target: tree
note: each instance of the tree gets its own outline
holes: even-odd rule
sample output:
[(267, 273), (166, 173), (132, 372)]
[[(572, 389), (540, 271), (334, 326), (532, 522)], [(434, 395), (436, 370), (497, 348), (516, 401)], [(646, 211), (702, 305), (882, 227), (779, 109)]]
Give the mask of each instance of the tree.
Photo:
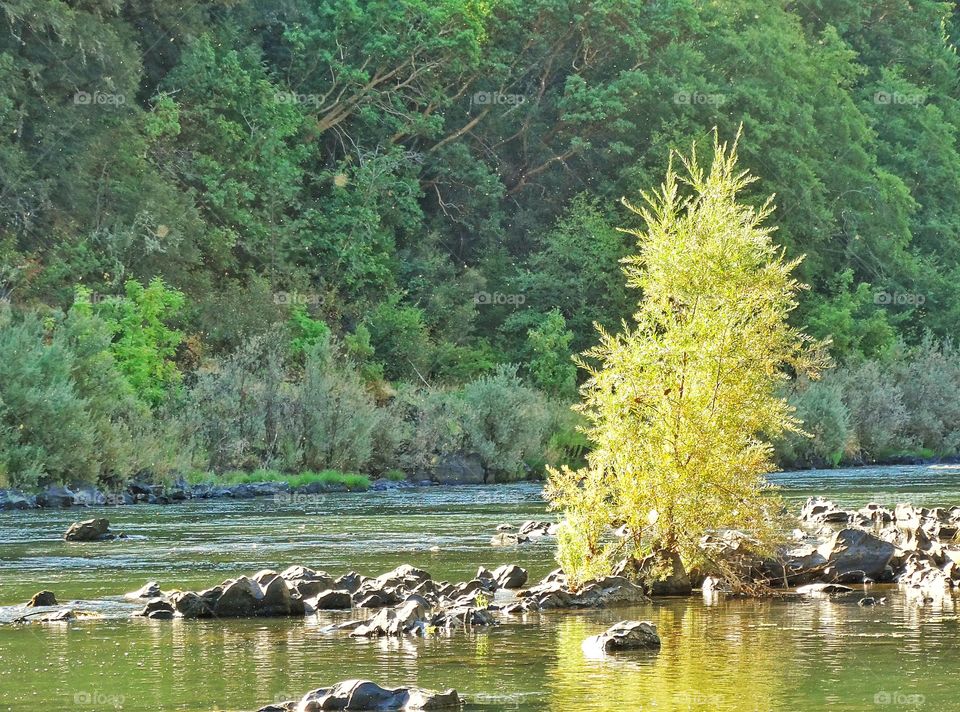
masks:
[[(816, 343), (787, 322), (802, 286), (790, 275), (800, 260), (787, 261), (762, 222), (773, 211), (770, 199), (758, 209), (739, 203), (736, 195), (756, 179), (737, 169), (736, 144), (729, 150), (715, 138), (712, 164), (708, 174), (698, 165), (695, 148), (690, 159), (681, 158), (687, 176), (678, 178), (671, 163), (658, 193), (643, 193), (645, 207), (626, 206), (645, 220), (647, 231), (629, 231), (638, 239), (639, 253), (624, 260), (627, 284), (643, 291), (634, 325), (615, 335), (600, 329), (600, 343), (580, 361), (589, 373), (579, 408), (588, 419), (587, 432), (594, 446), (586, 468), (551, 470), (547, 493), (553, 507), (564, 511), (558, 559), (574, 583), (607, 571), (617, 556), (666, 555), (688, 564), (700, 558), (699, 538), (707, 532), (733, 527), (749, 530), (762, 541), (769, 536), (777, 500), (765, 492), (765, 474), (773, 470), (771, 437), (800, 427), (776, 389), (793, 373), (817, 373)], [(628, 534), (617, 542), (605, 538), (607, 527), (625, 525)]]

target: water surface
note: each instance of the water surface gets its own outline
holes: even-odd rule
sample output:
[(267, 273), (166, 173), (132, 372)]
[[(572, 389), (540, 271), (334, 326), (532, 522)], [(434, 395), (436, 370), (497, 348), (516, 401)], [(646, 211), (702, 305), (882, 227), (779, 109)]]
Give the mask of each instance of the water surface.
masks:
[[(526, 484), (495, 487), (443, 487), (318, 498), (297, 505), (265, 499), (62, 511), (0, 513), (0, 605), (18, 604), (43, 587), (105, 615), (100, 620), (50, 625), (0, 626), (0, 710), (247, 710), (346, 678), (363, 677), (391, 686), (455, 687), (473, 710), (535, 710), (601, 712), (628, 710), (807, 710), (839, 706), (849, 710), (924, 707), (937, 710), (960, 709), (954, 672), (960, 664), (959, 610), (953, 598), (922, 606), (892, 587), (869, 591), (889, 598), (886, 607), (858, 608), (859, 594), (834, 599), (705, 601), (700, 597), (665, 599), (634, 608), (585, 612), (554, 612), (507, 619), (494, 629), (423, 639), (367, 641), (319, 632), (343, 613), (298, 619), (211, 621), (151, 621), (130, 618), (120, 595), (156, 578), (165, 589), (205, 587), (234, 575), (299, 563), (337, 574), (353, 569), (373, 576), (406, 562), (428, 569), (437, 579), (462, 580), (472, 577), (478, 565), (522, 564), (536, 580), (554, 567), (551, 540), (511, 549), (492, 548), (488, 541), (497, 524), (547, 516), (537, 485)], [(772, 478), (794, 503), (811, 494), (826, 494), (844, 506), (907, 500), (931, 505), (960, 503), (960, 468), (899, 467), (782, 473)], [(595, 660), (585, 657), (580, 641), (627, 617), (655, 621), (663, 640), (662, 651)], [(104, 515), (131, 539), (89, 544), (65, 544), (61, 534), (73, 520)]]

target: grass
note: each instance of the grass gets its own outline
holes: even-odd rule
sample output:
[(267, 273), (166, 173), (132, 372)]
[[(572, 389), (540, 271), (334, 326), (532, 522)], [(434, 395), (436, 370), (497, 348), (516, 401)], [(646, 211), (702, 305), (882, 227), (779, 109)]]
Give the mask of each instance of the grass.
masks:
[(396, 482), (402, 481), (406, 480), (406, 475), (403, 471), (394, 469), (386, 472), (383, 477), (388, 480)]
[(186, 479), (193, 484), (204, 484), (236, 485), (269, 482), (287, 482), (293, 489), (317, 483), (328, 486), (343, 486), (351, 490), (367, 490), (370, 486), (370, 479), (366, 476), (354, 473), (345, 473), (333, 470), (326, 470), (318, 472), (309, 471), (297, 474), (284, 473), (274, 470), (261, 469), (250, 472), (233, 471), (220, 474), (195, 472), (190, 474)]

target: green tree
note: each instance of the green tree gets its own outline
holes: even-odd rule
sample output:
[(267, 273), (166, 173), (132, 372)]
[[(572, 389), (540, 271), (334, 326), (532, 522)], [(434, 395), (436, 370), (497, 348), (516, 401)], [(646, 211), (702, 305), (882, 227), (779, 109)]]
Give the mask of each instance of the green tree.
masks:
[[(758, 210), (738, 202), (737, 195), (755, 179), (736, 167), (736, 145), (729, 150), (715, 140), (712, 165), (706, 174), (695, 158), (682, 159), (687, 174), (680, 179), (670, 166), (659, 192), (642, 194), (647, 205), (633, 209), (646, 221), (647, 232), (635, 231), (640, 253), (626, 261), (627, 282), (643, 293), (633, 327), (615, 336), (601, 330), (601, 343), (586, 355), (600, 365), (586, 364), (590, 378), (583, 389), (583, 409), (594, 447), (583, 470), (552, 470), (547, 493), (553, 507), (564, 512), (558, 559), (574, 582), (607, 570), (616, 555), (638, 556), (648, 552), (680, 557), (688, 563), (699, 559), (698, 539), (708, 531), (732, 527), (748, 529), (762, 538), (770, 532), (777, 501), (765, 494), (765, 474), (774, 468), (769, 437), (799, 427), (785, 401), (775, 391), (788, 377), (786, 370), (815, 371), (808, 337), (787, 323), (801, 285), (790, 275), (798, 261), (786, 261), (771, 239), (772, 229), (761, 224), (773, 209), (769, 201)], [(605, 527), (625, 524), (629, 533), (618, 545), (604, 539)], [(681, 194), (681, 183), (689, 187), (689, 194)]]
[(181, 292), (170, 288), (159, 278), (155, 278), (145, 287), (134, 279), (125, 283), (125, 296), (108, 298), (95, 305), (90, 304), (90, 292), (85, 287), (78, 288), (74, 309), (81, 315), (93, 312), (105, 319), (113, 333), (111, 348), (117, 364), (138, 397), (152, 406), (159, 406), (173, 387), (181, 382), (181, 373), (174, 360), (177, 348), (182, 339), (182, 333), (168, 326), (167, 322), (175, 317), (184, 305), (185, 298)]
[(566, 329), (566, 323), (561, 313), (555, 309), (548, 313), (539, 326), (528, 331), (528, 338), (533, 356), (529, 365), (529, 369), (535, 383), (548, 394), (563, 399), (573, 398), (576, 391), (576, 370), (570, 351), (570, 345), (573, 339), (573, 333)]

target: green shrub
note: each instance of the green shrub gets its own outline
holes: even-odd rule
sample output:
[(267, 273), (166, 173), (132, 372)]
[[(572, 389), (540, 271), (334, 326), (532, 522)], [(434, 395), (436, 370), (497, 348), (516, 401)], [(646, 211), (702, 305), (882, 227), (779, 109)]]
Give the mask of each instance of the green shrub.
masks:
[(843, 460), (850, 437), (850, 416), (844, 403), (840, 380), (835, 377), (827, 377), (819, 381), (799, 381), (799, 391), (790, 398), (790, 402), (796, 409), (795, 416), (801, 421), (805, 434), (789, 433), (776, 444), (780, 462), (788, 466), (837, 466)]
[(468, 452), (478, 452), (486, 469), (499, 480), (508, 480), (523, 475), (525, 462), (529, 458), (539, 457), (542, 451), (550, 415), (542, 394), (524, 384), (518, 376), (516, 366), (501, 366), (492, 375), (482, 377), (465, 386), (463, 394), (465, 446)]

